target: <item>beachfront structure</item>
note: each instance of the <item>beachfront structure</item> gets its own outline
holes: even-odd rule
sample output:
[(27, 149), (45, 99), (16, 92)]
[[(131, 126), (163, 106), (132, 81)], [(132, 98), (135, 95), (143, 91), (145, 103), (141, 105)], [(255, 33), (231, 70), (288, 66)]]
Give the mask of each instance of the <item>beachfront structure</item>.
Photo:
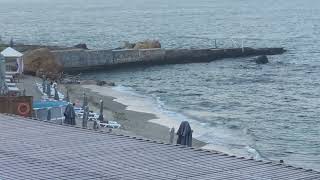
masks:
[(7, 88), (5, 78), (5, 59), (3, 55), (1, 53), (0, 55), (0, 96), (3, 95), (5, 95), (7, 91)]
[(180, 180), (221, 180), (225, 180), (229, 179), (236, 180), (255, 180), (260, 179), (267, 180), (274, 179), (279, 180), (320, 179), (320, 173), (315, 171), (302, 169), (279, 163), (259, 161), (229, 155), (214, 151), (209, 151), (177, 145), (166, 144), (134, 137), (119, 135), (103, 132), (48, 123), (47, 122), (0, 114), (0, 179), (13, 179), (17, 180), (28, 179), (66, 179), (70, 180), (75, 179), (79, 180), (83, 179), (144, 180)]
[(9, 71), (16, 71), (21, 74), (23, 71), (23, 54), (16, 50), (10, 47), (8, 47), (2, 51), (1, 54), (5, 57), (6, 65), (6, 70)]

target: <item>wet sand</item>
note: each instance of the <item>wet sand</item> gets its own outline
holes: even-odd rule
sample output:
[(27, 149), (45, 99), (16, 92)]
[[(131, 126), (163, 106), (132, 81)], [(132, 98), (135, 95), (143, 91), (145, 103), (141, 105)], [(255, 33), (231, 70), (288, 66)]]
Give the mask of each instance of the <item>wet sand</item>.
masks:
[[(148, 139), (160, 141), (165, 143), (169, 143), (169, 128), (152, 122), (149, 120), (154, 120), (158, 118), (155, 114), (140, 112), (128, 110), (126, 105), (116, 102), (114, 97), (108, 95), (108, 89), (112, 89), (109, 87), (102, 87), (94, 85), (64, 85), (62, 88), (63, 91), (69, 90), (70, 98), (72, 102), (77, 102), (82, 104), (83, 95), (84, 91), (88, 97), (89, 101), (90, 110), (93, 110), (95, 112), (99, 112), (99, 101), (102, 99), (104, 102), (104, 116), (106, 120), (112, 120), (116, 121), (122, 125), (121, 129), (117, 130), (113, 130), (113, 132), (122, 134), (147, 138)], [(202, 147), (207, 144), (203, 142), (195, 139), (193, 139), (193, 147)], [(103, 90), (103, 92), (96, 92), (99, 90)], [(89, 123), (88, 128), (89, 126), (91, 126)]]

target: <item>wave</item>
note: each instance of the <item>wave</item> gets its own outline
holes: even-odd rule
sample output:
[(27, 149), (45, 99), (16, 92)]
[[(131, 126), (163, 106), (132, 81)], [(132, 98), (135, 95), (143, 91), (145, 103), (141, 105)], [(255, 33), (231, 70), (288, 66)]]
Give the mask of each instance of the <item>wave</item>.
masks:
[(178, 112), (167, 106), (163, 100), (154, 94), (150, 95), (144, 95), (129, 87), (121, 86), (112, 88), (112, 89), (121, 93), (115, 96), (115, 101), (119, 102), (128, 106), (127, 109), (142, 112), (154, 114), (158, 117), (149, 121), (151, 122), (165, 126), (169, 128), (173, 127), (177, 130), (182, 121), (189, 121), (194, 132), (193, 137), (201, 141), (208, 143), (209, 144), (203, 148), (210, 149), (224, 152), (229, 154), (248, 157), (261, 158), (261, 156), (257, 150), (253, 150), (253, 148), (246, 148), (252, 143), (250, 134), (245, 133), (241, 125), (232, 123), (234, 121), (230, 121), (227, 124), (212, 120), (208, 120), (208, 117), (212, 117), (216, 116), (209, 112), (191, 111), (184, 111)]
[(251, 158), (255, 159), (256, 160), (262, 160), (266, 158), (262, 158), (261, 153), (260, 155), (259, 151), (254, 148), (250, 146), (246, 146), (246, 149), (249, 154), (250, 154)]

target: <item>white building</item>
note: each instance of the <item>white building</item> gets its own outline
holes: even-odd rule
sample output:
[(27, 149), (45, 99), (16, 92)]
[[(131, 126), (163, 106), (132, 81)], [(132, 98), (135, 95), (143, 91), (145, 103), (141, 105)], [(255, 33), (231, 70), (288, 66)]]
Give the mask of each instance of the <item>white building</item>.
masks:
[(1, 53), (0, 56), (0, 96), (6, 94), (7, 90), (7, 87), (5, 81), (5, 59), (3, 55)]
[(23, 57), (22, 59), (23, 54), (16, 50), (10, 47), (9, 47), (5, 49), (1, 52), (1, 55), (3, 55), (5, 59), (6, 65), (6, 71), (16, 71), (20, 73), (24, 72), (23, 71)]

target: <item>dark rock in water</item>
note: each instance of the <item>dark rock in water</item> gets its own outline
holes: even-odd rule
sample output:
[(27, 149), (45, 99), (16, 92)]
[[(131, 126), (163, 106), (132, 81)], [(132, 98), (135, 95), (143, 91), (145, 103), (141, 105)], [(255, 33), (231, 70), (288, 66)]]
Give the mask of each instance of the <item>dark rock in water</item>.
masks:
[(88, 49), (86, 44), (85, 43), (82, 43), (78, 44), (74, 46), (75, 48), (84, 49)]
[(107, 82), (102, 80), (98, 80), (97, 83), (98, 86), (105, 86), (103, 85), (111, 86), (115, 86), (115, 83), (113, 82)]
[(255, 60), (256, 63), (259, 64), (265, 64), (269, 62), (269, 61), (266, 55), (261, 55), (263, 56), (258, 56)]
[(106, 85), (109, 86), (115, 86), (115, 83), (113, 82), (107, 82)]
[(106, 85), (106, 81), (102, 81), (98, 80), (97, 83), (98, 86), (102, 86)]

